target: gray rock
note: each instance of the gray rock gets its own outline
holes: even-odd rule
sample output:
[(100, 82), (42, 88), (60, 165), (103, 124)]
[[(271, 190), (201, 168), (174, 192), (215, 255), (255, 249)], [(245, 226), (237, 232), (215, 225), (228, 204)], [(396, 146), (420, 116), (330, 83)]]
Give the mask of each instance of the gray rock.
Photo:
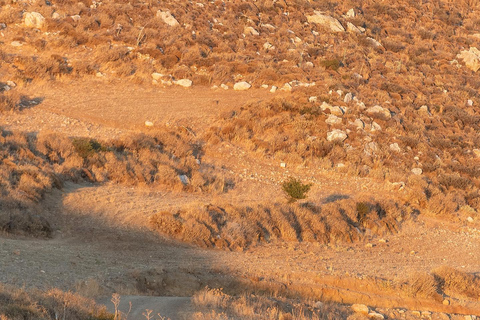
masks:
[(189, 184), (189, 178), (185, 175), (179, 175), (180, 181), (181, 179), (182, 184), (186, 185)]

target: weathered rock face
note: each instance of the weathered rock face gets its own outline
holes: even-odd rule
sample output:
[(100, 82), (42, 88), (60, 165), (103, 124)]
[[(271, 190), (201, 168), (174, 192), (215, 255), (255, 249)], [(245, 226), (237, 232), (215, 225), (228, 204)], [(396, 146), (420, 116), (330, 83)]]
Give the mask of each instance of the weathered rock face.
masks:
[(327, 133), (327, 141), (338, 142), (343, 142), (348, 136), (346, 132), (338, 129), (335, 129)]
[(316, 11), (315, 10), (315, 15), (310, 16), (306, 16), (309, 23), (313, 23), (318, 24), (330, 29), (333, 32), (345, 32), (345, 29), (340, 22), (336, 19), (330, 16), (321, 14), (320, 12)]
[(471, 69), (472, 71), (477, 72), (480, 68), (480, 50), (474, 47), (470, 47), (470, 49), (468, 50), (461, 51), (461, 53), (457, 55), (457, 58), (459, 58), (463, 60), (467, 68)]
[(40, 13), (36, 12), (27, 12), (25, 13), (24, 14), (24, 23), (26, 27), (41, 29), (45, 26), (45, 19)]
[(235, 83), (233, 89), (237, 91), (242, 91), (247, 90), (251, 88), (251, 84), (247, 83), (249, 82), (242, 81), (242, 82)]
[(170, 11), (157, 11), (156, 16), (163, 20), (167, 25), (174, 27), (179, 25), (179, 22), (171, 15)]

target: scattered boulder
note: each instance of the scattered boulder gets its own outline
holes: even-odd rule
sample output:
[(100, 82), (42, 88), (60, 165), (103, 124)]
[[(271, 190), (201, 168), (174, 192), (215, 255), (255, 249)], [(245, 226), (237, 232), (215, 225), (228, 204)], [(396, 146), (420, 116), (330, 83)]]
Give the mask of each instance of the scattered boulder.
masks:
[(184, 87), (191, 87), (192, 85), (192, 81), (188, 79), (182, 79), (175, 81), (174, 84)]
[(459, 58), (463, 60), (467, 68), (471, 69), (472, 71), (477, 72), (480, 68), (480, 50), (479, 50), (475, 47), (470, 47), (470, 49), (468, 50), (461, 51), (461, 53), (457, 55), (457, 58)]
[(371, 124), (371, 131), (373, 132), (377, 131), (381, 131), (382, 130), (381, 126), (376, 122), (374, 120)]
[(272, 86), (270, 90), (271, 93), (275, 93), (276, 92), (278, 88), (276, 86)]
[(353, 33), (361, 34), (362, 32), (362, 30), (358, 27), (353, 24), (354, 23), (348, 22), (347, 23), (347, 31)]
[(251, 35), (258, 36), (260, 33), (252, 27), (248, 26), (250, 27), (245, 27), (244, 30), (244, 34), (247, 35)]
[(351, 93), (347, 93), (344, 98), (344, 102), (347, 103), (351, 102), (353, 99), (353, 94)]
[(422, 105), (418, 110), (418, 112), (426, 115), (431, 116), (430, 110), (429, 109), (427, 105)]
[(33, 28), (42, 29), (45, 25), (45, 19), (40, 13), (36, 12), (28, 12), (24, 13), (24, 23), (26, 27)]
[(330, 29), (333, 32), (345, 32), (345, 29), (340, 22), (336, 19), (330, 16), (321, 14), (320, 12), (316, 11), (315, 10), (315, 15), (310, 16), (306, 16), (309, 23), (313, 23), (318, 24)]
[(278, 89), (281, 91), (285, 91), (289, 92), (292, 91), (293, 88), (291, 84), (289, 83), (285, 83), (282, 88)]
[(353, 8), (352, 8), (348, 10), (346, 14), (346, 17), (349, 18), (354, 18), (355, 16), (355, 12)]
[(151, 75), (153, 79), (158, 81), (159, 80), (164, 76), (164, 75), (160, 73), (155, 72), (151, 74)]
[(166, 11), (162, 11), (158, 10), (156, 14), (157, 17), (163, 20), (163, 22), (172, 27), (179, 26), (179, 23), (168, 10)]
[(335, 129), (327, 133), (327, 141), (338, 142), (342, 142), (347, 139), (348, 136), (346, 132), (338, 129)]
[(220, 86), (222, 89), (227, 90), (229, 89), (228, 85), (226, 85), (222, 83)]
[(475, 156), (475, 157), (480, 158), (480, 149), (473, 149), (472, 151)]
[(391, 151), (396, 152), (401, 152), (401, 148), (399, 147), (398, 143), (391, 143), (389, 147)]
[(316, 102), (318, 98), (316, 97), (318, 96), (313, 96), (309, 97), (308, 101), (312, 103)]
[(145, 126), (148, 127), (153, 127), (154, 125), (154, 123), (150, 121), (146, 120), (148, 121), (145, 121)]
[(371, 311), (373, 312), (368, 313), (368, 317), (371, 319), (376, 320), (383, 320), (385, 319), (384, 315), (383, 315), (379, 313), (375, 312)]
[(242, 91), (247, 90), (251, 88), (251, 84), (245, 81), (243, 81), (241, 82), (235, 83), (233, 89), (237, 91)]
[(78, 22), (81, 18), (81, 16), (79, 15), (74, 15), (72, 16), (69, 17), (75, 22)]
[(59, 13), (58, 12), (54, 12), (53, 14), (52, 12), (52, 19), (57, 20), (61, 19), (61, 17)]
[(356, 313), (367, 315), (369, 314), (369, 310), (368, 306), (367, 306), (363, 304), (353, 304), (351, 307), (352, 311), (354, 311)]
[(379, 148), (377, 143), (372, 141), (366, 144), (365, 143), (364, 150), (365, 154), (366, 154), (369, 156), (371, 156), (379, 152)]
[(187, 185), (189, 184), (189, 180), (188, 176), (184, 175), (179, 175), (179, 179), (181, 180), (182, 184)]
[(365, 127), (365, 123), (360, 119), (356, 119), (355, 121), (351, 123), (352, 125), (356, 127), (357, 130), (363, 130)]
[(322, 110), (323, 111), (330, 110), (330, 113), (333, 114), (337, 116), (343, 116), (345, 112), (346, 111), (342, 108), (338, 106), (333, 106), (329, 104), (324, 101), (320, 107)]
[(331, 113), (325, 121), (326, 123), (331, 125), (338, 124), (342, 123), (342, 118), (338, 117)]
[(266, 50), (272, 50), (276, 48), (271, 44), (269, 42), (265, 42), (263, 45), (263, 48)]
[(367, 109), (366, 112), (368, 115), (373, 116), (378, 115), (385, 119), (391, 119), (391, 113), (389, 110), (378, 105), (376, 105)]
[(415, 175), (421, 175), (423, 172), (424, 171), (420, 168), (414, 168), (410, 171)]

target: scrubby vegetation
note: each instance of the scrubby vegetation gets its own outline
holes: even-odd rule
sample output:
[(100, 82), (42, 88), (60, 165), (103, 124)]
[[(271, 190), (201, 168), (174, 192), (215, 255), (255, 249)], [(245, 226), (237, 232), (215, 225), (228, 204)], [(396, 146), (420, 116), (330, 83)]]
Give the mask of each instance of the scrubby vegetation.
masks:
[[(0, 137), (0, 157), (2, 164), (0, 171), (0, 229), (9, 232), (22, 232), (35, 235), (49, 236), (52, 230), (48, 221), (38, 213), (38, 204), (52, 188), (61, 188), (64, 181), (70, 180), (76, 182), (85, 181), (102, 183), (110, 181), (127, 185), (148, 186), (171, 190), (197, 192), (225, 192), (228, 182), (223, 176), (219, 176), (210, 169), (202, 169), (196, 159), (201, 153), (200, 147), (186, 135), (165, 130), (129, 136), (119, 140), (104, 142), (99, 142), (93, 139), (77, 138), (72, 139), (53, 133), (30, 134), (26, 133), (15, 133), (2, 130)], [(185, 177), (183, 182), (181, 176)]]
[(291, 203), (301, 199), (305, 199), (307, 196), (307, 194), (310, 189), (312, 185), (310, 184), (304, 184), (299, 180), (295, 178), (291, 177), (290, 178), (282, 183), (282, 189), (285, 193), (288, 199), (288, 202)]
[(94, 301), (69, 292), (64, 292), (57, 289), (53, 289), (46, 291), (32, 290), (28, 291), (21, 289), (0, 285), (0, 319), (4, 320), (31, 319), (41, 320), (60, 319), (83, 320), (87, 319), (94, 320), (113, 320), (113, 315), (106, 312), (105, 307), (97, 306)]
[(195, 206), (187, 210), (182, 210), (175, 212), (159, 212), (152, 216), (150, 221), (151, 227), (163, 234), (204, 247), (214, 247), (235, 250), (242, 250), (258, 244), (280, 240), (284, 241), (329, 243), (358, 241), (376, 235), (380, 235), (397, 232), (401, 221), (415, 216), (414, 210), (389, 201), (379, 202), (374, 201), (360, 202), (363, 209), (359, 210), (358, 202), (352, 199), (342, 199), (319, 206), (308, 203), (287, 205), (275, 204), (267, 204), (254, 206), (236, 207), (231, 205), (219, 206), (212, 205), (202, 206)]

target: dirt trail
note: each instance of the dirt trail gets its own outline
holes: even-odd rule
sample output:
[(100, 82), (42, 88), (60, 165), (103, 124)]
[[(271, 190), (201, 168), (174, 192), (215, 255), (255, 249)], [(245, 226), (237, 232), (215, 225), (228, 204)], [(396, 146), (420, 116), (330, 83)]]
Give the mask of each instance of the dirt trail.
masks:
[[(162, 190), (141, 189), (109, 184), (99, 185), (67, 183), (62, 191), (54, 190), (46, 199), (47, 211), (57, 230), (52, 240), (0, 238), (0, 282), (44, 288), (57, 287), (67, 290), (77, 289), (91, 296), (120, 292), (127, 295), (142, 294), (137, 280), (152, 270), (170, 270), (168, 295), (191, 296), (191, 290), (222, 279), (227, 285), (240, 286), (236, 281), (252, 286), (261, 285), (263, 280), (283, 288), (309, 287), (313, 284), (326, 287), (325, 296), (333, 288), (372, 295), (368, 288), (358, 288), (356, 281), (331, 283), (329, 279), (349, 278), (359, 280), (372, 277), (401, 281), (414, 272), (428, 272), (442, 264), (475, 274), (480, 264), (480, 232), (472, 226), (462, 225), (452, 228), (427, 220), (406, 224), (399, 234), (385, 236), (386, 242), (374, 243), (367, 248), (364, 243), (322, 245), (310, 243), (275, 243), (239, 252), (200, 249), (158, 237), (147, 228), (148, 216), (161, 210), (173, 210), (186, 206), (225, 201), (238, 204), (268, 200), (282, 201), (279, 183), (291, 174), (313, 182), (311, 200), (319, 204), (330, 196), (348, 197), (367, 191), (371, 193), (392, 192), (395, 188), (370, 179), (352, 178), (341, 172), (333, 172), (327, 168), (280, 167), (277, 161), (253, 157), (230, 145), (225, 144), (206, 154), (202, 161), (235, 178), (236, 188), (223, 196), (166, 192)], [(174, 87), (165, 89), (126, 84), (97, 82), (56, 83), (26, 88), (31, 97), (43, 97), (42, 103), (18, 114), (0, 114), (0, 123), (7, 128), (36, 132), (50, 130), (70, 135), (110, 138), (132, 131), (144, 130), (145, 120), (163, 124), (187, 125), (195, 130), (205, 129), (221, 113), (243, 104), (252, 99), (264, 99), (273, 97), (266, 89), (240, 92), (195, 88), (187, 89)], [(399, 299), (398, 305), (415, 307), (413, 302)], [(133, 296), (143, 308), (149, 302)], [(329, 296), (335, 301), (344, 299), (336, 293)]]

